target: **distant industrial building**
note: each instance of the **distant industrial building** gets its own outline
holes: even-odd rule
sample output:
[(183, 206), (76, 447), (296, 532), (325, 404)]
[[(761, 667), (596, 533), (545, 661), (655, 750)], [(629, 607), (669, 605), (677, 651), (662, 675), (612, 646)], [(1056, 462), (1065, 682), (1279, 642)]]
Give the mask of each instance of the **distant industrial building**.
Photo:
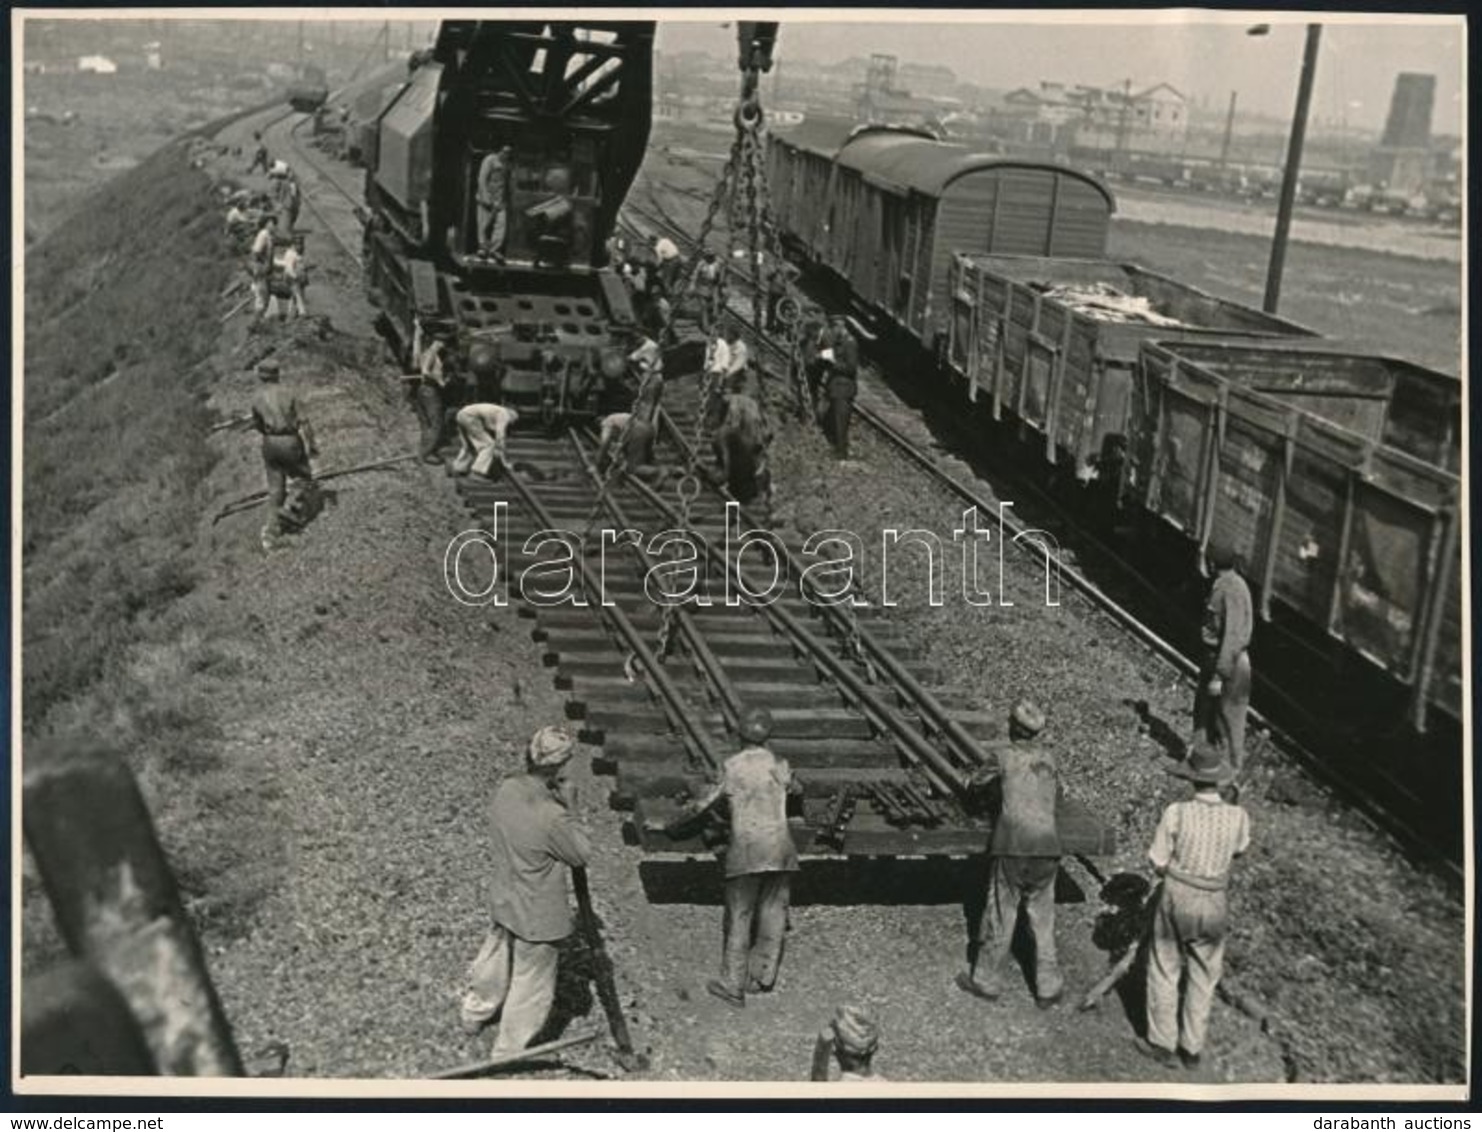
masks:
[(1159, 83), (1137, 92), (1045, 81), (1036, 88), (1021, 88), (1008, 92), (996, 114), (1002, 133), (1011, 140), (1040, 145), (1075, 145), (1092, 148), (1169, 152), (1180, 150), (1186, 142), (1188, 123), (1188, 99), (1168, 83)]
[(1372, 182), (1383, 185), (1392, 193), (1410, 194), (1420, 191), (1432, 174), (1431, 129), (1435, 97), (1435, 76), (1431, 74), (1401, 73), (1397, 77), (1386, 123), (1380, 142), (1371, 155), (1369, 175)]
[[(864, 83), (856, 89), (856, 116), (864, 122), (915, 125), (935, 123), (943, 116), (960, 110), (962, 103), (952, 93), (958, 86), (955, 73), (945, 67), (908, 64), (902, 68), (896, 56), (888, 54), (875, 54), (870, 57)], [(903, 74), (914, 74), (934, 90), (948, 92), (926, 95), (915, 89), (902, 89)]]

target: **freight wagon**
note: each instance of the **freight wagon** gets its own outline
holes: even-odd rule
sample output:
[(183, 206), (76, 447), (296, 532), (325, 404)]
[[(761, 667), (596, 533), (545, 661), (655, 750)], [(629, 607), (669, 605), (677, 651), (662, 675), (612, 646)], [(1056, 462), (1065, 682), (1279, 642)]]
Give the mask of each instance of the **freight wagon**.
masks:
[(923, 131), (811, 119), (789, 133), (773, 135), (769, 143), (769, 175), (776, 221), (792, 251), (831, 273), (868, 307), (932, 349), (945, 340), (952, 257), (958, 252), (1080, 257), (1103, 255), (1115, 200), (1096, 178), (1064, 166), (984, 155), (937, 141)]
[(1144, 343), (1137, 368), (1126, 488), (1141, 507), (1202, 545), (1218, 540), (1241, 554), (1264, 617), (1271, 617), (1273, 603), (1384, 670), (1409, 690), (1409, 720), (1422, 731), (1431, 707), (1460, 720), (1462, 692), (1460, 484), (1460, 383), (1456, 378), (1393, 359), (1351, 353), (1330, 345), (1182, 341)]
[[(1317, 673), (1308, 654), (1316, 648), (1334, 720), (1349, 719), (1342, 704), (1364, 703), (1362, 730), (1425, 725), (1428, 710), (1459, 720), (1461, 668), (1460, 534), (1456, 517), (1461, 393), (1457, 379), (1405, 363), (1344, 351), (1299, 324), (1214, 296), (1141, 267), (1104, 259), (1113, 198), (1099, 181), (1064, 167), (976, 155), (909, 130), (814, 121), (769, 142), (775, 213), (788, 249), (844, 286), (875, 328), (923, 348), (923, 382), (959, 383), (966, 397), (1041, 439), (1049, 463), (1073, 462), (1082, 481), (1098, 481), (1086, 505), (1142, 518), (1144, 534), (1174, 536), (1153, 558), (1173, 565), (1218, 536), (1242, 553), (1265, 616), (1278, 606), (1281, 633), (1262, 644), (1267, 657), (1294, 647), (1303, 657), (1290, 671)], [(1383, 694), (1364, 700), (1374, 665), (1389, 675), (1372, 686)]]
[(1083, 467), (1126, 435), (1134, 368), (1141, 342), (1151, 336), (1313, 336), (1313, 332), (1297, 324), (1212, 295), (1133, 264), (1105, 260), (961, 254), (954, 255), (948, 275), (952, 313), (947, 348), (948, 372), (964, 384), (968, 401), (986, 400), (997, 420), (1008, 414), (1043, 434), (1048, 460), (1071, 459)]

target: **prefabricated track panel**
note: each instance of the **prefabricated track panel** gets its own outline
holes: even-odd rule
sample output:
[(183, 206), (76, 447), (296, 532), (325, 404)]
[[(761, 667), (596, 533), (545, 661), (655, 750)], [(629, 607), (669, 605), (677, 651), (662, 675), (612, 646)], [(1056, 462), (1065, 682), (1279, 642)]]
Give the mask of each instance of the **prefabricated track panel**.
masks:
[[(1461, 717), (1459, 480), (1455, 474), (1387, 443), (1386, 433), (1409, 444), (1409, 428), (1387, 428), (1381, 411), (1332, 395), (1341, 387), (1375, 389), (1394, 365), (1404, 376), (1393, 385), (1418, 386), (1437, 394), (1453, 378), (1383, 358), (1307, 348), (1284, 350), (1261, 343), (1144, 342), (1135, 372), (1135, 410), (1130, 419), (1130, 486), (1144, 507), (1202, 543), (1220, 542), (1240, 552), (1264, 615), (1275, 601), (1412, 688), (1411, 719), (1422, 728), (1430, 706)], [(1314, 413), (1290, 392), (1304, 369), (1312, 375)]]
[(771, 172), (775, 207), (782, 230), (805, 254), (843, 278), (858, 297), (912, 332), (930, 349), (946, 326), (949, 269), (956, 252), (1076, 256), (1104, 255), (1113, 200), (1108, 190), (1088, 175), (1064, 166), (986, 156), (906, 130), (818, 121), (771, 139)]
[[(1310, 329), (1213, 295), (1132, 264), (1101, 260), (1031, 256), (955, 255), (947, 284), (952, 307), (947, 352), (950, 371), (966, 382), (968, 400), (988, 399), (997, 418), (1016, 417), (1045, 436), (1047, 459), (1066, 456), (1083, 463), (1101, 453), (1108, 439), (1126, 435), (1132, 388), (1131, 373), (1141, 342), (1150, 337), (1313, 337)], [(1137, 322), (1104, 322), (1043, 293), (1046, 287), (1107, 285), (1126, 295), (1147, 299), (1163, 314), (1184, 324), (1176, 329)]]

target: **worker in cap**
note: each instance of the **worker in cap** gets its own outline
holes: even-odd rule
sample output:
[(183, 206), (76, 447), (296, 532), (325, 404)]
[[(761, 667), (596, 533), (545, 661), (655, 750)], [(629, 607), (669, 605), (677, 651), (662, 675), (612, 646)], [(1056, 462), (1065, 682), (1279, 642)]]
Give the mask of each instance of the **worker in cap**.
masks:
[(844, 316), (834, 316), (819, 340), (817, 359), (821, 366), (821, 381), (826, 404), (824, 425), (837, 461), (849, 460), (849, 432), (853, 406), (858, 387), (859, 347)]
[(482, 159), (477, 176), (478, 238), (480, 255), (502, 262), (508, 230), (508, 203), (512, 171), (512, 148), (506, 144), (487, 154)]
[(1249, 650), (1254, 624), (1252, 595), (1240, 572), (1241, 559), (1230, 545), (1218, 540), (1209, 546), (1206, 556), (1215, 576), (1206, 602), (1201, 629), (1203, 655), (1195, 697), (1194, 718), (1196, 731), (1223, 750), (1238, 773), (1244, 766), (1246, 721), (1248, 714), (1252, 676)]
[(883, 1080), (872, 1072), (871, 1064), (879, 1041), (878, 1025), (872, 1012), (865, 1006), (845, 1005), (838, 1008), (828, 1027), (821, 1031), (816, 1041), (811, 1080), (826, 1081), (830, 1079), (830, 1060), (838, 1060), (840, 1081)]
[(420, 317), (415, 319), (410, 361), (411, 373), (403, 374), (421, 427), (419, 455), (424, 463), (441, 464), (443, 460), (439, 454), (447, 428), (447, 412), (445, 405), (448, 382), (446, 363), (448, 334), (445, 329), (428, 327)]
[(720, 781), (663, 828), (674, 834), (724, 799), (729, 809), (729, 841), (725, 856), (725, 903), (722, 974), (707, 983), (707, 991), (733, 1006), (744, 1007), (746, 994), (771, 991), (779, 968), (788, 913), (791, 874), (799, 869), (798, 857), (786, 816), (788, 794), (800, 790), (787, 762), (765, 746), (774, 724), (767, 710), (753, 707), (742, 714), (738, 727), (744, 747), (724, 762)]
[(276, 360), (267, 357), (257, 364), (260, 387), (251, 404), (250, 417), (253, 429), (261, 435), (261, 450), (271, 510), (261, 535), (264, 549), (273, 549), (286, 523), (296, 523), (301, 506), (296, 497), (293, 506), (289, 506), (289, 482), (294, 481), (296, 492), (313, 494), (311, 458), (319, 455), (312, 428), (292, 390), (280, 384), (280, 366)]
[(465, 1030), (475, 1032), (500, 1014), (493, 1057), (524, 1049), (545, 1024), (555, 998), (559, 944), (574, 932), (575, 923), (567, 895), (568, 870), (587, 866), (592, 845), (574, 817), (575, 791), (567, 774), (576, 740), (564, 727), (546, 726), (533, 734), (527, 748), (524, 773), (506, 777), (496, 789), (490, 809), (491, 855), (489, 931), (470, 969), (470, 990), (462, 997), (461, 1014)]
[(1034, 945), (1033, 978), (1037, 1005), (1046, 1009), (1061, 1001), (1064, 987), (1058, 963), (1054, 930), (1054, 889), (1061, 851), (1056, 815), (1062, 792), (1055, 754), (1038, 739), (1047, 723), (1042, 709), (1025, 699), (1013, 705), (1009, 722), (1010, 745), (972, 778), (972, 789), (984, 789), (993, 782), (1001, 788), (989, 852), (988, 894), (980, 927), (980, 946), (974, 966), (956, 977), (960, 989), (991, 1002), (1003, 994), (1003, 975), (1019, 913), (1024, 910)]
[(1235, 779), (1236, 770), (1224, 753), (1201, 737), (1196, 739), (1186, 762), (1168, 768), (1170, 774), (1190, 780), (1194, 789), (1193, 798), (1166, 806), (1147, 854), (1163, 883), (1154, 916), (1147, 980), (1147, 1038), (1137, 1042), (1139, 1050), (1166, 1067), (1200, 1065), (1210, 1012), (1222, 969), (1229, 924), (1227, 890), (1234, 859), (1250, 846), (1250, 818), (1244, 807), (1224, 801), (1219, 788)]

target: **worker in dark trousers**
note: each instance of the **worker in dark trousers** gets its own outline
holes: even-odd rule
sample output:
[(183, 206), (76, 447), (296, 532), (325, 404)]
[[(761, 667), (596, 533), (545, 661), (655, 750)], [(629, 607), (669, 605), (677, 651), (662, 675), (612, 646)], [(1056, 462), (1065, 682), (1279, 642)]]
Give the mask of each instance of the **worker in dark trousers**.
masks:
[(269, 171), (271, 164), (267, 147), (262, 141), (261, 132), (254, 132), (253, 137), (255, 145), (253, 160), (247, 171), (249, 175), (253, 173), (260, 167), (265, 174)]
[(823, 364), (823, 382), (826, 399), (826, 431), (838, 461), (849, 459), (849, 432), (853, 405), (857, 392), (857, 378), (859, 362), (859, 348), (844, 316), (835, 316), (831, 321), (827, 336), (820, 341), (818, 357)]
[(268, 520), (262, 531), (263, 549), (273, 549), (283, 529), (285, 519), (295, 522), (294, 515), (286, 510), (287, 486), (290, 479), (312, 483), (310, 459), (318, 455), (311, 426), (302, 413), (293, 393), (279, 384), (280, 368), (276, 361), (266, 358), (257, 366), (261, 387), (251, 406), (252, 426), (262, 437), (261, 447), (271, 508)]
[(283, 186), (281, 203), (284, 215), (286, 231), (290, 233), (294, 232), (302, 203), (301, 187), (295, 174), (290, 173)]
[(1046, 723), (1043, 712), (1035, 705), (1023, 700), (1012, 709), (1009, 730), (1010, 745), (997, 754), (996, 764), (985, 767), (972, 779), (971, 788), (984, 789), (996, 780), (1001, 788), (1001, 802), (989, 849), (990, 871), (986, 904), (981, 925), (981, 949), (972, 970), (958, 973), (958, 988), (984, 1000), (995, 1001), (1003, 994), (1003, 973), (1021, 906), (1026, 912), (1034, 949), (1034, 991), (1037, 1004), (1044, 1010), (1058, 1003), (1064, 993), (1054, 934), (1054, 893), (1061, 852), (1056, 813), (1061, 791), (1055, 754), (1037, 740)]
[(427, 333), (419, 319), (414, 330), (412, 361), (416, 371), (407, 378), (415, 384), (413, 395), (415, 408), (421, 427), (419, 454), (424, 463), (437, 464), (442, 462), (439, 453), (446, 430), (444, 353), (445, 343), (441, 335)]
[(1196, 731), (1227, 755), (1238, 774), (1243, 768), (1245, 756), (1245, 736), (1252, 677), (1248, 650), (1253, 630), (1253, 606), (1250, 591), (1240, 572), (1241, 561), (1230, 546), (1215, 542), (1207, 551), (1208, 561), (1216, 573), (1205, 607), (1201, 633), (1204, 655), (1196, 693), (1194, 713)]
[(772, 716), (763, 708), (748, 709), (740, 722), (740, 736), (747, 745), (724, 763), (722, 778), (706, 795), (689, 805), (664, 828), (673, 833), (725, 799), (729, 807), (729, 843), (725, 857), (725, 906), (722, 975), (707, 982), (707, 991), (734, 1007), (744, 1007), (746, 994), (772, 990), (781, 960), (788, 911), (791, 875), (799, 869), (798, 857), (786, 818), (787, 795), (799, 789), (786, 760), (779, 758), (765, 744), (772, 731)]
[(715, 434), (713, 444), (718, 465), (729, 492), (744, 506), (759, 498), (770, 506), (772, 495), (771, 480), (767, 457), (771, 436), (756, 399), (745, 393), (733, 393), (725, 396), (722, 420)]

